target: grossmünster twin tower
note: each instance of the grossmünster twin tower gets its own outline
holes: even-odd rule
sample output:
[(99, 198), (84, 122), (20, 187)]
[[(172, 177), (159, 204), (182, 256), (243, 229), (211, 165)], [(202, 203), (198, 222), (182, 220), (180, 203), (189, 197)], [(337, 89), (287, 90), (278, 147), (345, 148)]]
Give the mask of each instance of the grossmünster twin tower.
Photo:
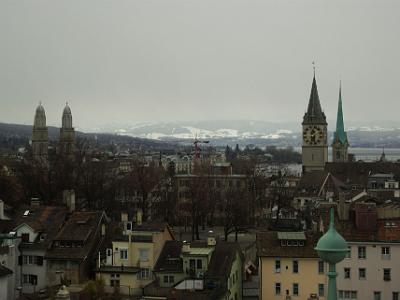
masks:
[[(318, 93), (317, 85), (314, 73), (310, 97), (307, 110), (303, 117), (302, 128), (303, 135), (302, 152), (303, 171), (323, 170), (328, 159), (328, 144), (327, 125), (326, 117), (322, 109)], [(336, 126), (332, 146), (332, 162), (348, 162), (348, 149), (349, 145), (347, 137), (347, 134), (344, 129), (344, 125), (342, 105), (341, 88), (340, 85)]]

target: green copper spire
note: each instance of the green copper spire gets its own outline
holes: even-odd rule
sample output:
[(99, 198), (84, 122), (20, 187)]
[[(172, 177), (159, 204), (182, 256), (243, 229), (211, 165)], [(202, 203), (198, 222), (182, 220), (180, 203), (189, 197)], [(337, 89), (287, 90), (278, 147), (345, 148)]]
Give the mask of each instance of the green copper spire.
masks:
[(344, 129), (344, 122), (342, 104), (341, 88), (341, 84), (340, 82), (339, 97), (338, 108), (337, 115), (336, 130), (334, 136), (334, 142), (337, 141), (338, 141), (343, 144), (348, 143), (347, 136), (347, 135)]
[(334, 210), (332, 207), (330, 210), (330, 224), (329, 229), (319, 240), (315, 249), (321, 259), (329, 264), (329, 269), (327, 274), (329, 279), (328, 286), (328, 291), (327, 300), (337, 300), (337, 294), (336, 279), (337, 275), (336, 268), (336, 264), (344, 259), (348, 250), (348, 246), (346, 242), (342, 236), (337, 232), (334, 226)]

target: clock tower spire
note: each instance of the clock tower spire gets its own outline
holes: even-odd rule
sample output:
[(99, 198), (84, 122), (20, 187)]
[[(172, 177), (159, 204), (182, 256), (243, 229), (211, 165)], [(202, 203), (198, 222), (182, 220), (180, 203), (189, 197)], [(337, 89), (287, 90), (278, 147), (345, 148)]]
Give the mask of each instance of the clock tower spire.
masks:
[(323, 170), (328, 159), (327, 129), (326, 117), (321, 107), (315, 75), (315, 66), (314, 68), (314, 75), (311, 90), (307, 111), (304, 115), (302, 125), (303, 132), (302, 155), (303, 171)]

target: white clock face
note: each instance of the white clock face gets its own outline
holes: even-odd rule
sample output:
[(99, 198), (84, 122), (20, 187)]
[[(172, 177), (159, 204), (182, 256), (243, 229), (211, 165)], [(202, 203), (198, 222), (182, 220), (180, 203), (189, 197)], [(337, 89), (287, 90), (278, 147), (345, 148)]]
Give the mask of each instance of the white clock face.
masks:
[(325, 133), (323, 129), (317, 126), (313, 125), (308, 125), (310, 126), (305, 127), (303, 131), (303, 140), (306, 144), (311, 145), (317, 145), (322, 144), (325, 140)]

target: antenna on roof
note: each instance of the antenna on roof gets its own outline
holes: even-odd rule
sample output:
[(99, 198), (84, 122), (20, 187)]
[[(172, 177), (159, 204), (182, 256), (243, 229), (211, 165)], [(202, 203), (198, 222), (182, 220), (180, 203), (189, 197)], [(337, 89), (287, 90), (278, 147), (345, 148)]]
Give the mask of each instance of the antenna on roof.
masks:
[(315, 72), (316, 66), (315, 65), (315, 61), (312, 62), (313, 68), (314, 78), (315, 76)]

